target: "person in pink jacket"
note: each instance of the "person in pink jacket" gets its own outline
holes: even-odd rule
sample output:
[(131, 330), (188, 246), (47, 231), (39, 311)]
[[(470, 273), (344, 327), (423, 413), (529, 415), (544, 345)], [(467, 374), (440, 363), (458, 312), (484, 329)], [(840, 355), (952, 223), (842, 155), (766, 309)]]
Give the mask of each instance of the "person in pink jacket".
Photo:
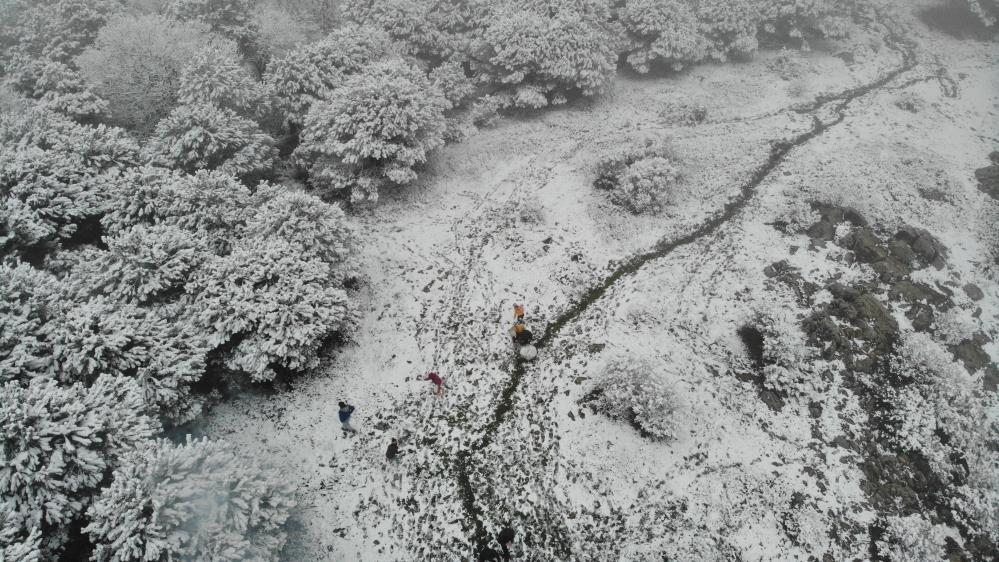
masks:
[(442, 379), (437, 372), (431, 371), (426, 376), (425, 380), (429, 380), (435, 385), (435, 389), (434, 394), (437, 396), (442, 396), (444, 388)]

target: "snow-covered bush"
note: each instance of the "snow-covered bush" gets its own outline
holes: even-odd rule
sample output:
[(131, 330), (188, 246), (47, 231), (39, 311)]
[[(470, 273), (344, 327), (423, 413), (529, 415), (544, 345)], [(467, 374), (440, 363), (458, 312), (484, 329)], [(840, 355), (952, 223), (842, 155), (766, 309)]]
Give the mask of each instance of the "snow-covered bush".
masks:
[(682, 0), (627, 0), (617, 11), (617, 17), (627, 33), (628, 40), (627, 63), (640, 73), (648, 72), (653, 64), (667, 65), (676, 70), (680, 70), (687, 65), (701, 60), (707, 56), (705, 43), (699, 32), (698, 22), (690, 2)]
[(247, 235), (262, 240), (277, 238), (296, 248), (296, 255), (316, 258), (334, 267), (331, 279), (335, 284), (341, 284), (348, 278), (356, 275), (357, 232), (347, 221), (345, 213), (338, 207), (322, 201), (309, 194), (290, 190), (285, 187), (265, 187), (254, 195), (260, 203), (256, 205), (257, 211), (247, 222), (244, 230)]
[(641, 148), (630, 148), (611, 154), (599, 162), (597, 168), (597, 178), (594, 183), (595, 188), (610, 191), (610, 200), (636, 214), (659, 212), (667, 205), (673, 192), (681, 180), (680, 172), (671, 151), (663, 145), (651, 144)]
[(123, 130), (102, 126), (92, 127), (78, 124), (63, 116), (40, 109), (33, 109), (21, 115), (0, 115), (0, 241), (5, 251), (28, 252), (73, 237), (81, 223), (100, 214), (103, 208), (101, 192), (123, 168), (135, 164), (138, 159), (138, 146)]
[(346, 77), (366, 68), (373, 62), (387, 56), (391, 50), (391, 40), (385, 32), (373, 27), (361, 26), (344, 26), (320, 41), (302, 46), (271, 62), (264, 79), (276, 96), (279, 109), (283, 112), (286, 123), (301, 125), (312, 104), (319, 100), (327, 99), (335, 89), (342, 85)]
[(308, 41), (310, 36), (316, 33), (315, 27), (308, 22), (295, 17), (286, 10), (261, 3), (253, 12), (254, 21), (258, 29), (258, 35), (255, 48), (258, 61), (263, 69), (273, 59), (284, 55)]
[(758, 47), (757, 34), (759, 15), (751, 0), (695, 0), (695, 9), (700, 35), (705, 39), (708, 57), (720, 61), (726, 61), (732, 56), (744, 56), (755, 52)]
[(58, 292), (59, 281), (50, 274), (19, 262), (0, 263), (0, 384), (44, 372), (49, 347), (41, 330), (50, 316), (49, 305), (54, 293)]
[(13, 520), (14, 507), (12, 502), (0, 503), (0, 560), (7, 562), (42, 562), (41, 539), (41, 532), (36, 526), (29, 531), (23, 530), (19, 524)]
[(152, 225), (162, 223), (178, 227), (190, 232), (226, 238), (232, 237), (251, 214), (249, 207), (252, 200), (250, 190), (231, 175), (215, 171), (200, 171), (192, 175), (151, 167), (131, 169), (118, 181), (109, 186), (107, 211), (101, 219), (107, 233), (118, 233), (140, 224)]
[(536, 108), (566, 102), (569, 95), (591, 96), (602, 92), (616, 71), (618, 33), (609, 23), (608, 7), (605, 3), (585, 0), (566, 2), (551, 0), (532, 0), (528, 2), (505, 2), (497, 5), (484, 30), (475, 37), (471, 46), (473, 70), (480, 74), (481, 79), (510, 91), (515, 106)]
[(343, 14), (351, 20), (383, 29), (409, 52), (433, 60), (461, 60), (465, 55), (470, 37), (488, 21), (492, 3), (482, 0), (356, 0), (343, 5)]
[(593, 389), (591, 405), (596, 410), (612, 418), (630, 423), (645, 435), (656, 440), (670, 441), (676, 437), (679, 402), (673, 390), (662, 378), (661, 367), (650, 360), (633, 356), (620, 356), (610, 360)]
[(792, 40), (807, 48), (807, 40), (811, 37), (840, 37), (845, 35), (850, 16), (851, 3), (841, 0), (754, 0), (759, 14), (761, 32), (767, 35), (783, 41)]
[(7, 40), (0, 43), (0, 64), (8, 71), (12, 70), (10, 65), (11, 59), (54, 61), (67, 62), (93, 42), (99, 30), (111, 16), (122, 11), (124, 5), (118, 0), (9, 0), (0, 7), (0, 37)]
[(814, 388), (815, 375), (809, 367), (816, 354), (814, 349), (808, 346), (807, 337), (794, 314), (789, 310), (773, 308), (757, 314), (754, 325), (763, 337), (763, 385), (785, 396), (799, 396), (805, 394)]
[(107, 102), (97, 96), (87, 89), (82, 77), (78, 71), (64, 63), (52, 61), (42, 66), (32, 94), (34, 98), (38, 99), (40, 106), (51, 111), (65, 115), (79, 121), (91, 122), (106, 113), (108, 106)]
[(316, 187), (336, 189), (350, 188), (352, 201), (377, 200), (378, 184), (386, 181), (395, 184), (408, 184), (417, 178), (415, 167), (425, 161), (429, 152), (442, 145), (445, 126), (444, 112), (449, 103), (420, 70), (401, 60), (390, 60), (373, 64), (360, 73), (348, 78), (345, 83), (330, 94), (327, 101), (313, 105), (306, 118), (300, 145), (295, 153), (297, 159), (309, 167), (310, 181)]
[(441, 92), (453, 108), (462, 106), (473, 94), (475, 87), (471, 79), (466, 76), (463, 68), (455, 62), (448, 62), (437, 67), (429, 73), (429, 77), (434, 86)]
[(969, 6), (972, 12), (976, 14), (985, 25), (990, 27), (995, 26), (999, 20), (999, 0), (967, 0)]
[(0, 494), (7, 503), (7, 526), (19, 527), (26, 536), (33, 529), (44, 529), (46, 551), (58, 550), (65, 529), (82, 514), (105, 477), (115, 465), (118, 457), (151, 437), (159, 428), (144, 413), (144, 404), (140, 393), (132, 382), (104, 376), (89, 389), (81, 385), (61, 386), (51, 379), (40, 377), (32, 379), (26, 387), (11, 382), (0, 387), (0, 442), (3, 446), (0, 461)]
[(275, 376), (273, 365), (296, 370), (312, 367), (318, 363), (317, 351), (324, 341), (335, 332), (349, 330), (355, 318), (353, 306), (346, 292), (336, 284), (332, 267), (317, 258), (297, 255), (299, 248), (280, 238), (266, 239), (253, 238), (240, 241), (229, 255), (211, 260), (190, 280), (187, 290), (192, 294), (195, 323), (206, 335), (213, 346), (234, 345), (226, 358), (228, 368), (246, 373), (255, 381), (270, 380)]
[(934, 334), (948, 344), (953, 345), (972, 338), (981, 328), (980, 321), (973, 316), (971, 311), (955, 306), (935, 315), (934, 325)]
[(167, 9), (167, 15), (183, 22), (196, 22), (207, 26), (212, 32), (237, 42), (241, 48), (251, 49), (255, 43), (258, 31), (252, 10), (255, 3), (253, 0), (172, 0)]
[(228, 108), (221, 108), (209, 103), (195, 103), (176, 107), (156, 125), (153, 138), (145, 150), (151, 163), (192, 173), (198, 170), (214, 170), (245, 178), (264, 173), (272, 167), (277, 154), (272, 137), (261, 131), (257, 123), (241, 116)]
[(230, 41), (214, 40), (195, 54), (193, 58), (185, 65), (181, 73), (178, 94), (178, 101), (185, 105), (210, 104), (236, 112), (245, 117), (266, 115), (269, 93), (265, 84), (256, 80), (244, 66), (239, 56), (236, 44)]
[(286, 539), (284, 525), (294, 504), (292, 484), (278, 473), (266, 470), (227, 443), (215, 441), (189, 439), (184, 445), (176, 445), (164, 440), (154, 442), (145, 450), (128, 454), (114, 473), (113, 480), (87, 512), (91, 521), (85, 529), (95, 547), (92, 559), (101, 562), (125, 562), (151, 560), (211, 560), (219, 562), (276, 561)]
[(958, 545), (961, 539), (954, 529), (940, 524), (933, 524), (924, 514), (914, 514), (903, 517), (891, 516), (883, 520), (883, 533), (874, 545), (879, 559), (888, 560), (944, 560), (948, 558), (945, 546), (947, 539), (957, 539)]
[(100, 31), (94, 44), (75, 59), (87, 84), (93, 92), (109, 102), (108, 114), (112, 122), (128, 128), (145, 132), (149, 130), (176, 105), (181, 73), (184, 67), (209, 40), (210, 36), (207, 27), (191, 23), (182, 23), (162, 16), (148, 15), (144, 16), (117, 16)]

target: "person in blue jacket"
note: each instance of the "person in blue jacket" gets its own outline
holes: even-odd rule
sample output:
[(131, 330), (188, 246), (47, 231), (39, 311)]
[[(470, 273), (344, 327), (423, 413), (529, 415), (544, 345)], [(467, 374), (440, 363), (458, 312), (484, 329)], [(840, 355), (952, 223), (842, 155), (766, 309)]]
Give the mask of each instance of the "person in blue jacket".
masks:
[(350, 421), (351, 416), (355, 409), (355, 407), (346, 403), (347, 402), (340, 401), (338, 414), (345, 437), (348, 432), (357, 433), (357, 430), (351, 426)]

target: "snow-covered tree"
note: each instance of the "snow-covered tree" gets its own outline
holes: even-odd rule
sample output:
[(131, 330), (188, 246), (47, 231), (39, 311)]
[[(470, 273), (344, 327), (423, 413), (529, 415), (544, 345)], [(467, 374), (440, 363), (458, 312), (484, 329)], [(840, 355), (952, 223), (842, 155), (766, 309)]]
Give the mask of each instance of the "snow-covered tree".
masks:
[(243, 65), (234, 42), (215, 40), (204, 47), (188, 62), (181, 72), (178, 99), (182, 105), (209, 104), (234, 111), (245, 117), (262, 116), (266, 114), (269, 104), (268, 91), (264, 83), (257, 81)]
[(274, 378), (274, 365), (298, 371), (318, 364), (317, 352), (322, 343), (336, 331), (349, 331), (355, 317), (354, 307), (345, 290), (336, 285), (332, 267), (317, 258), (298, 255), (298, 247), (280, 238), (264, 239), (251, 238), (237, 242), (231, 254), (210, 260), (189, 282), (195, 325), (205, 333), (213, 346), (233, 346), (226, 358), (227, 367), (247, 374), (256, 382)]
[[(399, 184), (411, 183), (417, 176), (414, 167), (425, 162), (429, 152), (442, 145), (445, 126), (444, 113), (449, 104), (422, 72), (402, 60), (390, 60), (374, 64), (350, 78), (330, 94), (326, 102), (315, 104), (306, 117), (301, 143), (294, 156), (309, 168), (311, 184), (318, 187), (336, 189), (351, 188), (351, 200), (377, 200), (378, 182), (383, 181)], [(378, 170), (374, 181), (364, 175), (373, 169)]]
[(317, 33), (315, 26), (296, 17), (284, 9), (269, 5), (261, 4), (253, 12), (255, 24), (259, 30), (255, 50), (260, 68), (266, 68), (271, 60), (285, 55), (306, 42)]
[(17, 383), (7, 383), (0, 387), (0, 442), (2, 449), (0, 460), (0, 494), (8, 504), (7, 520), (27, 535), (34, 529), (44, 529), (44, 548), (50, 553), (59, 549), (66, 528), (80, 517), (101, 483), (116, 463), (119, 456), (148, 439), (160, 428), (144, 414), (144, 403), (135, 385), (126, 380), (102, 376), (90, 389), (81, 385), (61, 386), (51, 379), (37, 376), (24, 387)]
[(794, 313), (786, 309), (773, 307), (758, 312), (753, 325), (763, 337), (763, 366), (764, 386), (784, 395), (793, 397), (806, 395), (815, 388), (816, 377), (809, 367), (816, 356), (816, 350), (807, 346), (807, 337)]
[(133, 165), (138, 161), (138, 145), (124, 131), (100, 125), (95, 127), (80, 125), (63, 116), (41, 109), (34, 109), (18, 115), (0, 114), (0, 236), (7, 251), (37, 251), (40, 246), (71, 238), (81, 223), (100, 214), (102, 207), (101, 192), (123, 168)]
[(75, 59), (87, 84), (93, 92), (109, 102), (109, 117), (113, 123), (132, 129), (144, 132), (149, 130), (177, 104), (181, 71), (211, 38), (206, 26), (192, 22), (184, 23), (158, 15), (117, 16), (101, 29), (94, 44)]
[(244, 178), (264, 173), (271, 169), (277, 154), (273, 139), (268, 135), (262, 132), (255, 121), (241, 116), (229, 109), (221, 108), (210, 103), (192, 103), (178, 106), (157, 124), (153, 137), (145, 151), (151, 163), (192, 173), (198, 170), (214, 170)]
[(616, 68), (618, 32), (609, 25), (609, 14), (605, 3), (580, 0), (561, 2), (554, 0), (534, 0), (526, 3), (508, 2), (499, 4), (489, 19), (487, 27), (477, 36), (471, 47), (474, 68), (483, 78), (510, 91), (512, 104), (523, 107), (541, 107), (567, 102), (567, 96), (578, 93), (588, 97), (601, 92), (613, 76)]
[(40, 101), (40, 105), (46, 109), (62, 114), (83, 122), (90, 122), (105, 114), (108, 108), (108, 103), (88, 90), (79, 72), (65, 63), (52, 61), (47, 63), (42, 67), (33, 92), (33, 96)]
[(322, 201), (311, 195), (281, 187), (264, 187), (254, 195), (261, 202), (256, 206), (257, 212), (247, 221), (244, 231), (247, 235), (262, 240), (278, 238), (295, 247), (298, 255), (317, 258), (333, 267), (331, 280), (336, 284), (341, 284), (348, 278), (356, 274), (356, 261), (358, 244), (357, 233), (340, 208)]
[(755, 0), (761, 23), (761, 32), (782, 40), (793, 40), (807, 47), (807, 41), (811, 36), (826, 37), (836, 37), (845, 35), (850, 15), (850, 4), (844, 0)]
[(7, 562), (42, 562), (41, 539), (41, 532), (36, 526), (29, 531), (25, 531), (13, 518), (14, 511), (13, 502), (0, 503), (0, 560)]
[(287, 54), (272, 61), (268, 68), (265, 80), (276, 96), (278, 104), (288, 123), (300, 125), (312, 104), (319, 100), (327, 99), (335, 89), (342, 85), (346, 77), (367, 67), (374, 61), (384, 58), (391, 52), (391, 40), (385, 32), (377, 28), (364, 26), (344, 26), (320, 41), (302, 46)]
[(225, 442), (189, 439), (185, 444), (176, 445), (164, 440), (154, 442), (145, 450), (131, 453), (123, 459), (110, 484), (88, 511), (90, 523), (85, 529), (95, 547), (92, 559), (99, 562), (123, 562), (157, 560), (211, 560), (219, 562), (276, 561), (286, 538), (284, 525), (294, 504), (292, 485), (278, 473), (266, 470)]
[(593, 389), (591, 407), (613, 419), (629, 422), (652, 439), (669, 441), (675, 438), (678, 427), (677, 415), (680, 405), (674, 391), (664, 379), (661, 366), (647, 359), (631, 355), (615, 357), (609, 360)]
[(689, 64), (702, 60), (706, 55), (705, 42), (699, 33), (697, 18), (689, 2), (681, 0), (627, 0), (617, 11), (617, 16), (628, 35), (627, 63), (641, 73), (648, 72), (653, 64), (667, 65), (677, 71)]
[(243, 49), (252, 49), (258, 34), (258, 29), (253, 14), (254, 0), (172, 0), (167, 9), (167, 14), (172, 17), (184, 22), (197, 22), (208, 26), (212, 32), (237, 42)]
[(120, 180), (110, 186), (107, 211), (102, 218), (102, 224), (109, 233), (121, 232), (139, 224), (152, 225), (162, 223), (178, 227), (193, 233), (201, 233), (209, 237), (208, 243), (214, 243), (217, 238), (229, 239), (252, 213), (248, 209), (252, 196), (248, 188), (231, 175), (216, 171), (202, 171), (189, 175), (153, 167), (142, 167), (127, 171)]
[(49, 273), (19, 262), (15, 261), (10, 263), (0, 263), (0, 384), (25, 378), (31, 375), (44, 372), (49, 348), (42, 332), (42, 326), (48, 321), (50, 314), (50, 301), (58, 291), (59, 281)]
[(32, 60), (67, 62), (93, 42), (100, 28), (114, 15), (123, 11), (123, 3), (118, 0), (7, 0), (0, 11), (0, 37), (5, 37), (6, 48), (0, 50), (0, 62), (9, 72), (12, 57), (18, 57), (21, 61)]
[(757, 33), (759, 21), (759, 14), (750, 0), (695, 0), (695, 11), (701, 36), (707, 41), (707, 53), (710, 58), (720, 61), (726, 61), (732, 56), (744, 56), (754, 52), (758, 49)]

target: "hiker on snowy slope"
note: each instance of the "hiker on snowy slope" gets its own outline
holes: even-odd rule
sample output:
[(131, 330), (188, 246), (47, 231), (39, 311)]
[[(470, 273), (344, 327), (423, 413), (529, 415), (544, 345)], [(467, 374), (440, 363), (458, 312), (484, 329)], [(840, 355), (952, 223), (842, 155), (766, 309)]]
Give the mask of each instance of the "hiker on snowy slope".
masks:
[(355, 407), (346, 403), (346, 402), (341, 401), (338, 403), (339, 407), (338, 416), (341, 423), (344, 434), (346, 436), (348, 432), (357, 433), (357, 431), (350, 423), (350, 419), (355, 409)]
[(444, 388), (442, 379), (437, 372), (431, 371), (426, 376), (425, 380), (429, 380), (435, 385), (435, 389), (434, 394), (439, 397), (443, 394)]

